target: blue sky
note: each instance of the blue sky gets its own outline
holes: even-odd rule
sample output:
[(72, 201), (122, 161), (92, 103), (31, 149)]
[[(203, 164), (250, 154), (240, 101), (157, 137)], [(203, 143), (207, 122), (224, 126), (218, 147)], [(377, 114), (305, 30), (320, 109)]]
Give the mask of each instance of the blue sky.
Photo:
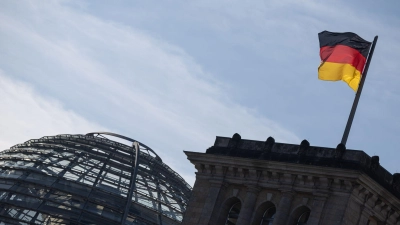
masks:
[(65, 133), (84, 133), (101, 130), (119, 133), (136, 139), (153, 148), (165, 161), (192, 185), (194, 181), (194, 168), (186, 159), (183, 150), (203, 152), (212, 145), (216, 136), (231, 136), (237, 131), (244, 139), (263, 140), (272, 135), (277, 142), (298, 143), (305, 138), (314, 146), (335, 147), (340, 141), (355, 94), (344, 82), (325, 82), (317, 79), (317, 68), (319, 64), (319, 45), (317, 35), (320, 31), (354, 32), (371, 42), (376, 34), (379, 38), (347, 145), (349, 149), (363, 150), (370, 155), (379, 155), (383, 166), (393, 173), (398, 171), (400, 122), (397, 117), (400, 113), (400, 75), (400, 45), (398, 41), (400, 34), (400, 1), (394, 1), (305, 1), (289, 0), (237, 1), (233, 0), (171, 1), (77, 1), (73, 0), (51, 1), (21, 1), (5, 0), (0, 2), (0, 126), (0, 148), (4, 149), (32, 138)]

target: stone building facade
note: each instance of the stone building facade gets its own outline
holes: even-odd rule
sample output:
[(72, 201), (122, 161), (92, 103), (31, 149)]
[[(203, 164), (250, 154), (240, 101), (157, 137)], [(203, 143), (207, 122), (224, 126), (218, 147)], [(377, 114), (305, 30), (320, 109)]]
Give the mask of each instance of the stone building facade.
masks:
[(370, 157), (362, 151), (352, 150), (346, 150), (344, 146), (340, 144), (336, 148), (313, 147), (305, 140), (299, 145), (276, 143), (271, 137), (264, 141), (243, 140), (237, 133), (232, 138), (217, 137), (214, 145), (204, 153), (191, 152), (185, 151), (188, 158), (197, 170), (196, 175), (196, 180), (192, 193), (183, 221), (183, 225), (229, 225), (233, 224), (242, 225), (298, 225), (302, 224), (313, 225), (373, 225), (377, 224), (400, 225), (400, 183), (399, 174), (391, 174), (379, 165), (379, 156)]

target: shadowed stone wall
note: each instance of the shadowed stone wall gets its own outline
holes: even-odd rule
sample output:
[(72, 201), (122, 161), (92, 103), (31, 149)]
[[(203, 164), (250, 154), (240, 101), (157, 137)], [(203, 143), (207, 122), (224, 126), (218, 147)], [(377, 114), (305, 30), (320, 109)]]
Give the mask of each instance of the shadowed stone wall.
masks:
[(204, 153), (185, 152), (191, 162), (197, 170), (195, 183), (190, 201), (183, 220), (184, 225), (204, 224), (217, 225), (224, 225), (230, 208), (235, 203), (240, 201), (242, 207), (236, 223), (238, 225), (260, 224), (262, 215), (268, 207), (276, 206), (276, 213), (273, 221), (273, 225), (295, 225), (303, 212), (311, 211), (306, 225), (322, 225), (359, 224), (364, 225), (381, 224), (400, 225), (400, 207), (397, 174), (392, 175), (379, 165), (379, 158), (369, 156), (362, 151), (352, 150), (346, 150), (344, 146), (339, 145), (336, 149), (311, 146), (305, 139), (300, 145), (277, 143), (270, 137), (265, 142), (259, 141), (243, 140), (236, 134), (231, 138), (217, 137), (215, 144)]

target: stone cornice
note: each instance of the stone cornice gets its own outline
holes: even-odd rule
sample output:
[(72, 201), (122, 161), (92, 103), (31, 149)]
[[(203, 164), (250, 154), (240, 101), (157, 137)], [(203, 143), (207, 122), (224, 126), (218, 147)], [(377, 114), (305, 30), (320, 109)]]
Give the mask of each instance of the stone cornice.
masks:
[(212, 177), (231, 184), (242, 185), (250, 184), (254, 186), (254, 184), (262, 188), (296, 192), (308, 193), (315, 197), (326, 199), (330, 195), (352, 195), (367, 211), (376, 212), (379, 219), (384, 219), (393, 223), (400, 218), (400, 203), (399, 199), (372, 178), (361, 171), (355, 170), (292, 163), (288, 162), (271, 161), (262, 159), (245, 158), (222, 155), (192, 152), (184, 151), (191, 163), (193, 163), (198, 171), (197, 176), (202, 177), (206, 179)]
[[(333, 177), (339, 177), (344, 180), (349, 179), (354, 179), (358, 177), (361, 173), (357, 171), (327, 167), (322, 167), (310, 165), (298, 164), (289, 163), (255, 159), (243, 158), (217, 155), (201, 153), (196, 152), (184, 151), (188, 158), (191, 163), (195, 165), (196, 169), (200, 172), (208, 170), (210, 172), (222, 172), (222, 167), (247, 169), (252, 171), (253, 174), (257, 174), (257, 170), (272, 170), (283, 173), (306, 174), (310, 176), (327, 176), (328, 173)], [(214, 167), (210, 167), (210, 165), (218, 165), (219, 171), (217, 170), (213, 171)]]
[(341, 170), (329, 168), (322, 168), (315, 166), (310, 166), (278, 162), (272, 162), (260, 160), (233, 157), (191, 152), (185, 152), (190, 160), (198, 170), (196, 177), (206, 179), (211, 177), (220, 179), (232, 184), (256, 184), (261, 187), (265, 188), (280, 189), (284, 189), (312, 193), (337, 194), (341, 195), (350, 193), (353, 187), (352, 182), (358, 178), (361, 173), (348, 170)]
[[(356, 171), (367, 175), (384, 188), (395, 196), (400, 199), (400, 174), (391, 174), (380, 165), (378, 156), (371, 157), (362, 151), (356, 150), (347, 150), (343, 144), (339, 144), (336, 148), (330, 148), (314, 146), (310, 146), (310, 144), (307, 140), (303, 140), (300, 145), (281, 143), (275, 143), (274, 139), (270, 137), (265, 141), (246, 140), (241, 138), (239, 134), (235, 134), (232, 138), (224, 137), (217, 137), (213, 146), (206, 150), (206, 154), (228, 156), (237, 158), (258, 159), (262, 161), (255, 161), (255, 166), (259, 166), (268, 162), (281, 162), (293, 164), (312, 166), (316, 166), (321, 169), (324, 168), (332, 168), (333, 170), (342, 169), (349, 171)], [(323, 169), (326, 173), (330, 169)], [(346, 173), (341, 176), (347, 177)]]

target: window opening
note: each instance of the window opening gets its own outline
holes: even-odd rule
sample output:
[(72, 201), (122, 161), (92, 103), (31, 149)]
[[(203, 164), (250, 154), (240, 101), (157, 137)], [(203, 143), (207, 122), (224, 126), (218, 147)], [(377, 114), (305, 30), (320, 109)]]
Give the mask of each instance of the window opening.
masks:
[(231, 207), (228, 213), (228, 216), (225, 225), (234, 225), (238, 222), (237, 221), (240, 211), (241, 207), (241, 203), (239, 202), (237, 202)]
[(276, 207), (273, 206), (269, 208), (264, 212), (261, 223), (260, 225), (271, 225), (273, 224), (273, 220), (275, 216), (276, 212)]
[(299, 219), (298, 219), (296, 224), (299, 225), (306, 225), (309, 218), (310, 212), (311, 211), (305, 211), (307, 212), (303, 212), (300, 216)]

